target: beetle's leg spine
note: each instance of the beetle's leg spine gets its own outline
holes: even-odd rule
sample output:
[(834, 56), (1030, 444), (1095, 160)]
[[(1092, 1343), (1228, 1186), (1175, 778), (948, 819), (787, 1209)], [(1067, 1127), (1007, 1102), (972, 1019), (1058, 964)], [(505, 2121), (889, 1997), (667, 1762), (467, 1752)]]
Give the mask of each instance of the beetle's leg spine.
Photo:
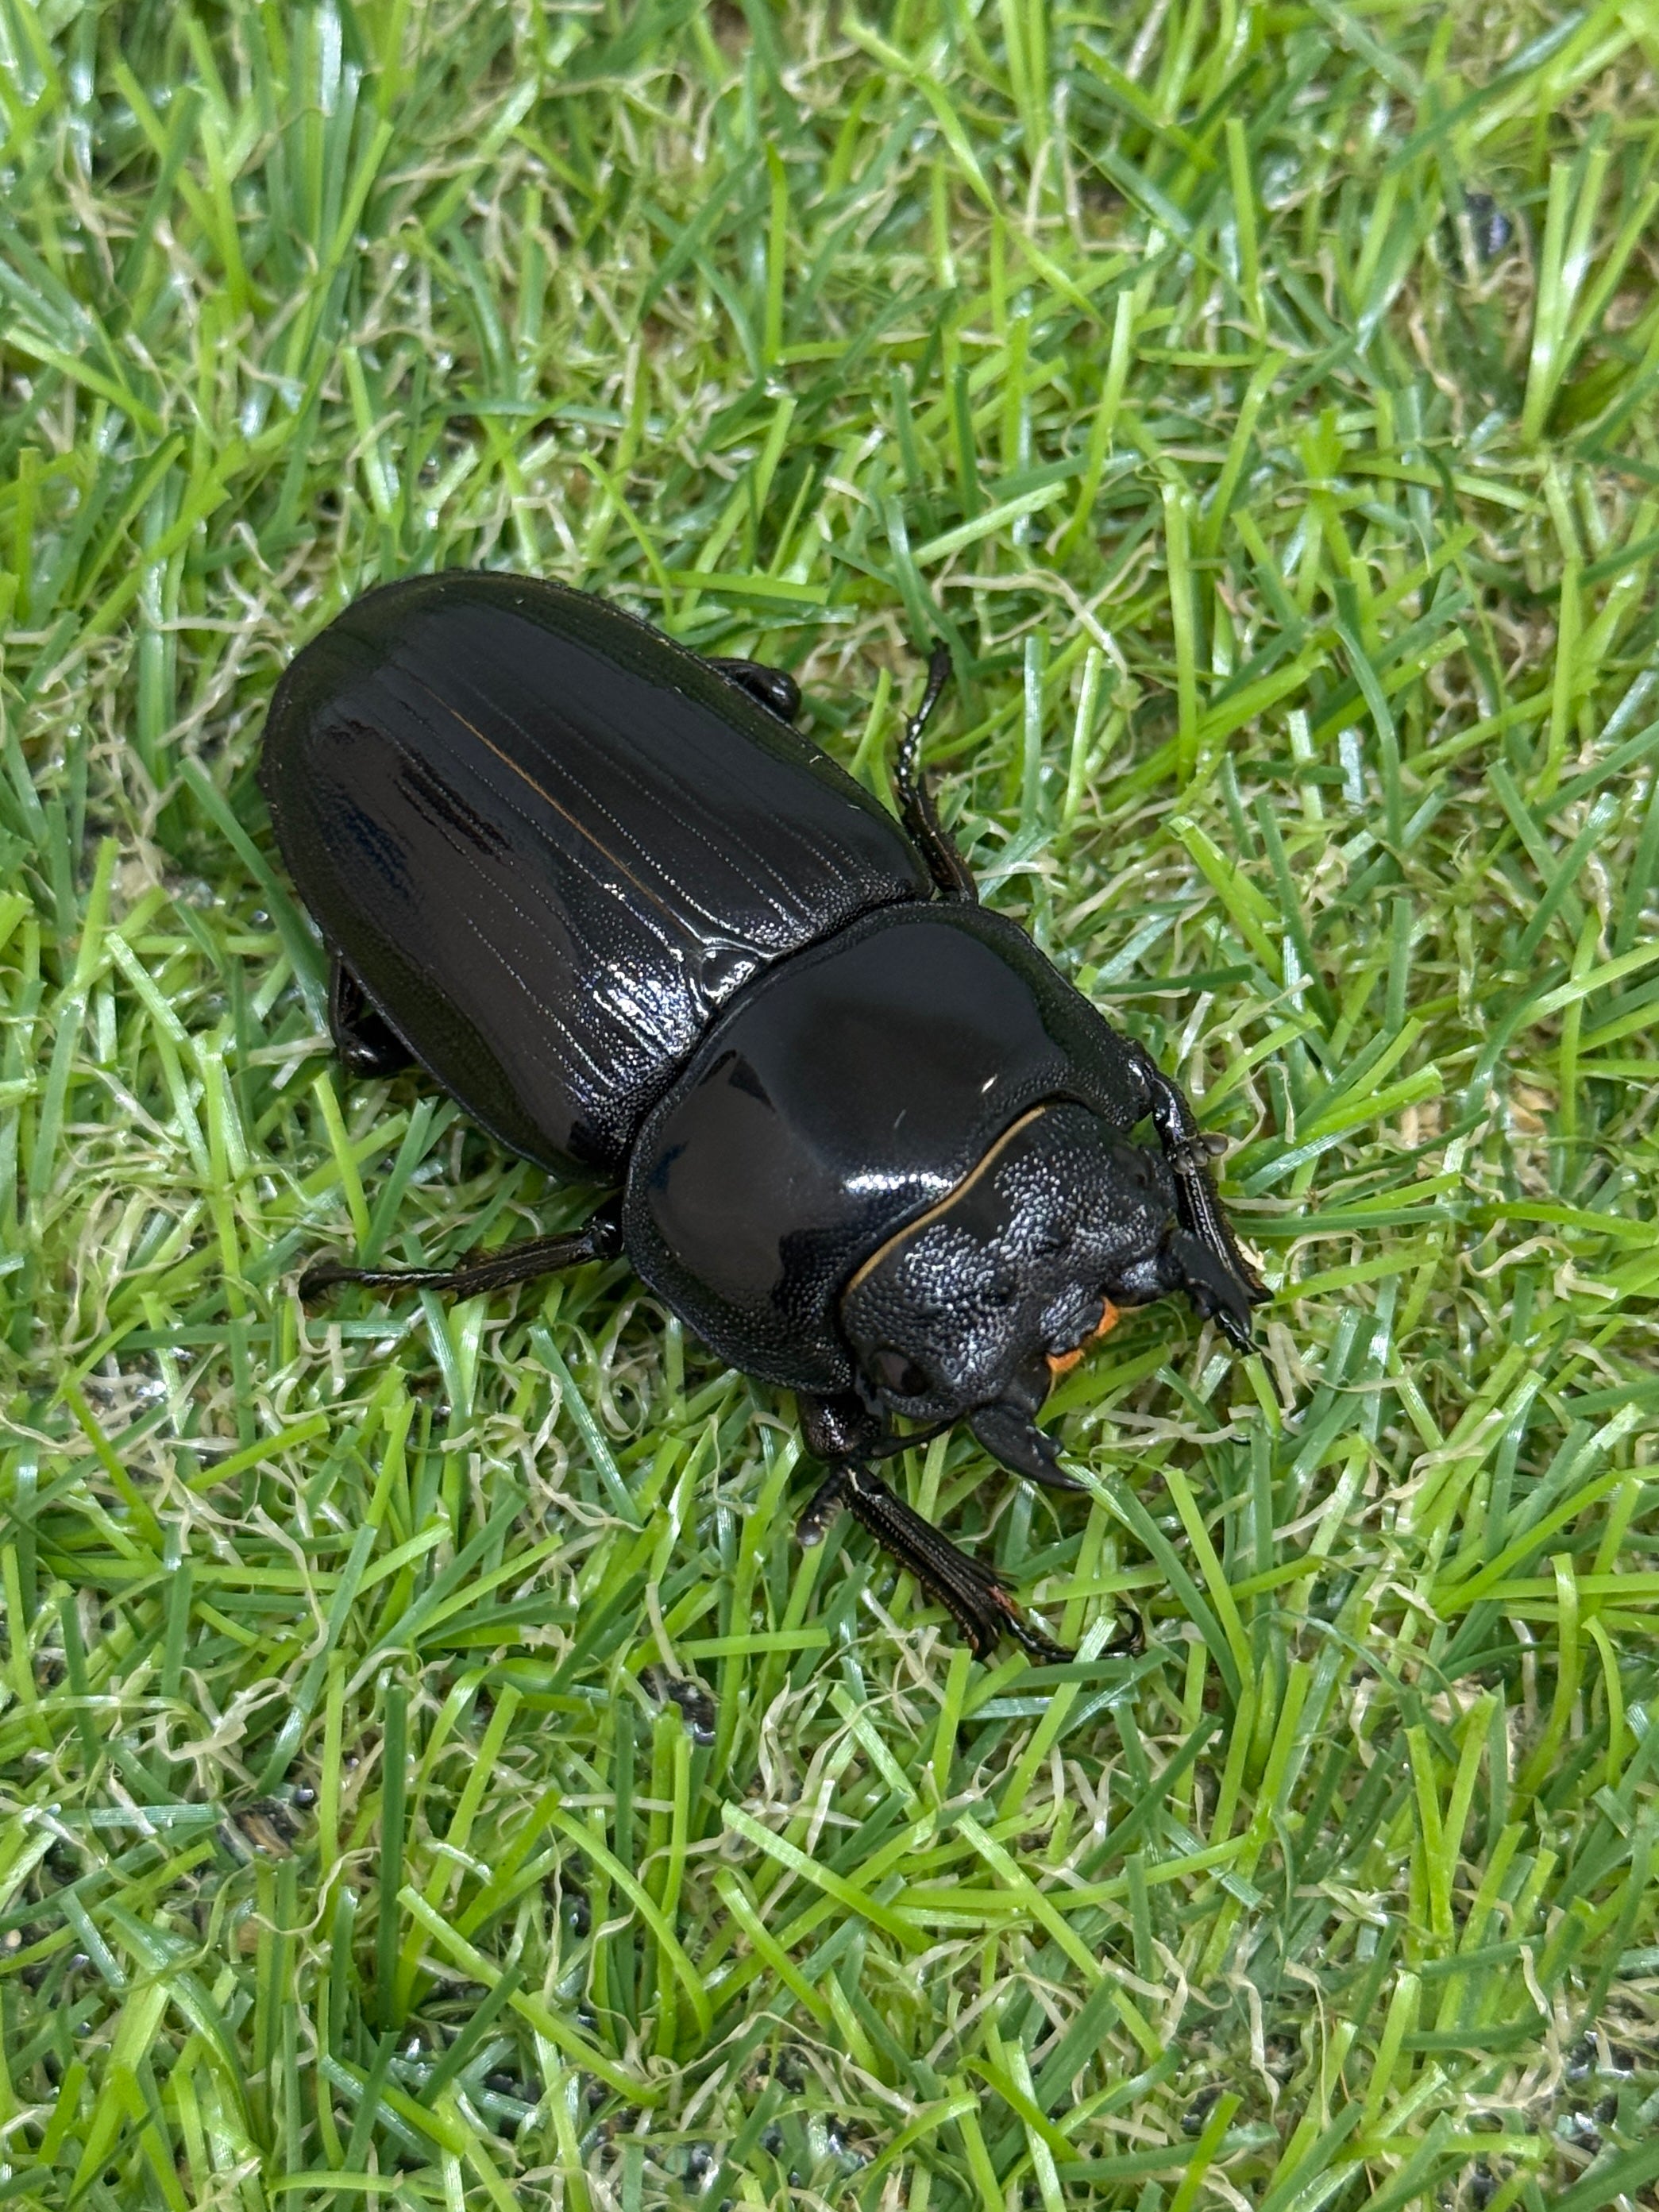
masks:
[(990, 1571), (955, 1546), (868, 1469), (850, 1468), (844, 1501), (860, 1524), (915, 1577), (924, 1590), (951, 1614), (976, 1658), (986, 1661), (995, 1649), (1006, 1616), (995, 1601), (999, 1595), (1011, 1611), (1012, 1604)]
[(611, 1257), (621, 1249), (620, 1232), (609, 1213), (599, 1213), (577, 1231), (524, 1241), (454, 1268), (362, 1268), (326, 1261), (315, 1263), (304, 1273), (298, 1286), (301, 1300), (307, 1303), (336, 1286), (349, 1285), (398, 1290), (428, 1289), (465, 1297), (501, 1289), (548, 1275), (587, 1261)]
[(894, 781), (903, 824), (924, 859), (936, 884), (945, 898), (960, 902), (978, 903), (978, 889), (969, 866), (939, 818), (930, 778), (921, 770), (921, 739), (951, 672), (949, 647), (936, 642), (930, 657), (927, 684), (919, 708), (907, 723), (896, 762)]

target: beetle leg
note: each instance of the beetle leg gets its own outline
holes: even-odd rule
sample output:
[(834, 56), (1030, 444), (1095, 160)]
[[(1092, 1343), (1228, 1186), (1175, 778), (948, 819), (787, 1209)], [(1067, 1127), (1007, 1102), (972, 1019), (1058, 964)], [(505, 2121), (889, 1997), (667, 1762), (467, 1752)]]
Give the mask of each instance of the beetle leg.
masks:
[(801, 692), (796, 679), (787, 672), (744, 658), (714, 658), (709, 665), (787, 723), (793, 724), (801, 708)]
[(302, 1301), (308, 1302), (337, 1285), (350, 1284), (388, 1289), (428, 1289), (468, 1297), (539, 1278), (591, 1261), (611, 1257), (620, 1249), (620, 1234), (613, 1219), (601, 1212), (579, 1230), (560, 1235), (522, 1241), (453, 1268), (361, 1268), (326, 1261), (315, 1263), (302, 1274), (298, 1289)]
[(1159, 1069), (1149, 1052), (1137, 1042), (1133, 1050), (1147, 1091), (1147, 1105), (1166, 1161), (1173, 1174), (1181, 1224), (1218, 1265), (1234, 1296), (1218, 1300), (1212, 1308), (1217, 1321), (1238, 1349), (1248, 1350), (1252, 1340), (1248, 1310), (1272, 1297), (1239, 1249), (1208, 1169), (1212, 1150), (1181, 1089)]
[(330, 1034), (339, 1058), (352, 1073), (363, 1076), (391, 1075), (414, 1065), (407, 1046), (370, 1003), (358, 978), (337, 951), (331, 956), (327, 1015)]
[(883, 1417), (870, 1411), (854, 1392), (822, 1396), (798, 1390), (795, 1398), (804, 1446), (808, 1455), (829, 1465), (878, 1452), (887, 1431)]
[(1027, 1621), (996, 1573), (960, 1549), (865, 1467), (848, 1462), (832, 1469), (801, 1516), (798, 1532), (803, 1545), (819, 1542), (836, 1512), (843, 1505), (930, 1596), (951, 1613), (976, 1658), (988, 1659), (1004, 1633), (1012, 1637), (1035, 1662), (1046, 1664), (1065, 1663), (1076, 1656)]
[(899, 1436), (891, 1434), (883, 1416), (872, 1413), (854, 1392), (822, 1397), (798, 1390), (795, 1399), (805, 1450), (811, 1457), (830, 1465), (854, 1458), (865, 1462), (893, 1457), (912, 1448), (924, 1446), (955, 1425), (957, 1415), (950, 1415), (921, 1429)]
[(1132, 1607), (1126, 1607), (1127, 1620), (1124, 1626), (1102, 1648), (1098, 1656), (1104, 1657), (1137, 1657), (1142, 1656), (1146, 1649), (1144, 1621), (1140, 1614)]
[(947, 899), (975, 904), (978, 900), (978, 890), (969, 866), (939, 819), (933, 794), (932, 780), (921, 768), (921, 746), (923, 734), (951, 672), (949, 647), (936, 642), (930, 657), (927, 687), (919, 708), (907, 723), (896, 762), (893, 781), (904, 826), (924, 859), (938, 888)]

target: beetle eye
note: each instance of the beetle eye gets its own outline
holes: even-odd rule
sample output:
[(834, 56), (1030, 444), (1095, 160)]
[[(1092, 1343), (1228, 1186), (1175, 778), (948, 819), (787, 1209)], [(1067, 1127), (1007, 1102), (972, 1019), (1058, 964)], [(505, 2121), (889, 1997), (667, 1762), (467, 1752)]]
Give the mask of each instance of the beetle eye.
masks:
[(881, 1387), (897, 1397), (915, 1397), (925, 1395), (930, 1388), (929, 1377), (915, 1362), (896, 1349), (884, 1347), (877, 1350), (872, 1356), (872, 1364)]

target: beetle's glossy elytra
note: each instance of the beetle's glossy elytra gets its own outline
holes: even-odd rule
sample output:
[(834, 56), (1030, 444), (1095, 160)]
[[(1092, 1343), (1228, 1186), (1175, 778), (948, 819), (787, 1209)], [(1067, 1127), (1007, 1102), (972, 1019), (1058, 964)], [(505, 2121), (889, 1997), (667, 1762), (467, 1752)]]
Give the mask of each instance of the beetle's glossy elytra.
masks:
[(595, 598), (521, 577), (452, 573), (388, 586), (350, 606), (297, 658), (280, 684), (269, 722), (262, 775), (285, 860), (325, 938), (421, 1063), (488, 1129), (530, 1158), (620, 1175), (640, 1121), (722, 1007), (764, 967), (878, 905), (927, 895), (928, 872), (895, 821), (832, 762), (710, 665)]
[[(587, 1228), (447, 1271), (312, 1270), (307, 1290), (347, 1279), (488, 1289), (623, 1247), (643, 1279), (722, 1358), (798, 1394), (808, 1445), (831, 1470), (802, 1523), (810, 1541), (843, 1503), (945, 1602), (981, 1655), (1007, 1630), (1042, 1657), (1059, 1650), (1023, 1619), (997, 1577), (921, 1522), (876, 1475), (896, 1413), (941, 1426), (960, 1417), (1003, 1465), (1060, 1488), (1074, 1486), (1035, 1418), (1051, 1378), (1120, 1307), (1181, 1289), (1243, 1346), (1260, 1290), (1224, 1220), (1187, 1102), (1140, 1047), (1114, 1031), (1012, 922), (983, 909), (916, 769), (921, 733), (947, 673), (940, 653), (898, 763), (899, 822), (790, 725), (799, 694), (781, 671), (705, 660), (594, 597), (523, 577), (463, 572), (388, 586), (349, 607), (295, 658), (272, 701), (261, 772), (283, 857), (335, 959), (331, 1025), (348, 1064), (366, 1071), (416, 1062), (504, 1144), (536, 1160), (609, 1178), (622, 1195)], [(1157, 1149), (1128, 1141), (1150, 1115)]]

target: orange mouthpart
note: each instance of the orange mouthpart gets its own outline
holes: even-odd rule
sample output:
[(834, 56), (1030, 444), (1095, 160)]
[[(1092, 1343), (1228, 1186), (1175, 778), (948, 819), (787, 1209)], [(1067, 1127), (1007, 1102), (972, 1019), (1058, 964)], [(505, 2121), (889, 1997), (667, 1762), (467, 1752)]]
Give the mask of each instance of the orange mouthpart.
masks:
[(1119, 1310), (1106, 1300), (1100, 1322), (1085, 1341), (1066, 1353), (1045, 1355), (1051, 1374), (1057, 1378), (1068, 1372), (1081, 1360), (1089, 1346), (1103, 1338), (1114, 1328), (1120, 1317)]

